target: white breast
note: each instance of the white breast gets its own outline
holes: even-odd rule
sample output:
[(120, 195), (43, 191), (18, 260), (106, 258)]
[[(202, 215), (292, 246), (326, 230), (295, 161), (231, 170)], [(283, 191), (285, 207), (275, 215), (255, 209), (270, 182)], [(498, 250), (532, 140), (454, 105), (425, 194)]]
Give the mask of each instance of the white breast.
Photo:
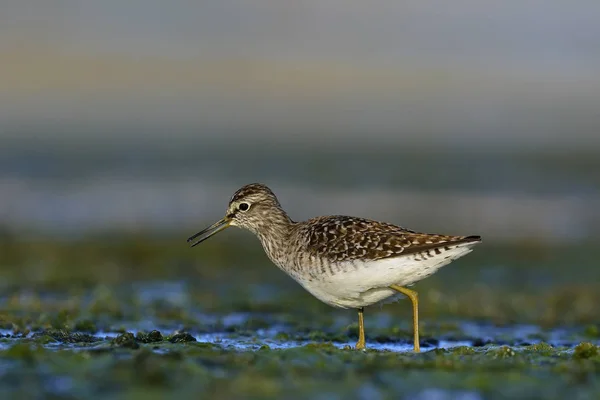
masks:
[(393, 300), (397, 292), (389, 288), (390, 285), (408, 286), (429, 276), (452, 261), (469, 253), (476, 243), (464, 243), (439, 249), (439, 254), (434, 249), (427, 252), (410, 254), (392, 258), (381, 259), (374, 261), (364, 261), (358, 260), (347, 262), (341, 266), (340, 271), (331, 275), (324, 275), (310, 281), (298, 276), (293, 276), (303, 287), (320, 300), (332, 306), (344, 308), (356, 308), (368, 306), (377, 303), (386, 299)]

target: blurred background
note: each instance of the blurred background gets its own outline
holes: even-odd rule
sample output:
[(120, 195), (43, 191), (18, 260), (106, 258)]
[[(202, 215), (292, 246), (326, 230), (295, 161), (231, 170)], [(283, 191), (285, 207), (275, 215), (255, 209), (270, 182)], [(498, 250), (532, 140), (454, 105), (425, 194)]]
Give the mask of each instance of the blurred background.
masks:
[[(554, 260), (560, 273), (550, 281), (561, 286), (567, 276), (589, 282), (595, 264), (592, 255), (574, 250), (600, 239), (600, 25), (600, 6), (594, 2), (508, 1), (494, 4), (471, 1), (381, 1), (366, 3), (357, 1), (243, 2), (60, 1), (51, 3), (31, 0), (3, 2), (0, 17), (0, 226), (3, 239), (4, 286), (47, 281), (95, 284), (103, 280), (180, 279), (188, 275), (201, 282), (216, 265), (229, 285), (242, 284), (240, 270), (253, 271), (256, 284), (275, 276), (292, 285), (270, 266), (253, 236), (232, 230), (191, 251), (184, 239), (222, 216), (232, 192), (247, 182), (263, 182), (271, 186), (294, 220), (327, 214), (348, 214), (389, 221), (425, 232), (482, 235), (485, 243), (471, 262), (481, 271), (497, 268), (512, 281), (525, 282), (522, 264), (548, 271), (547, 260)], [(566, 267), (551, 254), (576, 254), (580, 261)], [(258, 257), (230, 260), (232, 246)], [(502, 262), (489, 253), (501, 248)], [(84, 241), (97, 250), (82, 251)], [(120, 243), (120, 251), (102, 245)]]
[[(420, 292), (421, 332), (424, 350), (445, 341), (476, 346), (547, 342), (568, 346), (600, 338), (600, 248), (600, 2), (591, 0), (419, 1), (415, 0), (193, 1), (2, 0), (0, 9), (0, 394), (68, 393), (75, 386), (78, 399), (111, 390), (160, 381), (171, 388), (194, 393), (210, 388), (247, 394), (258, 388), (283, 398), (318, 387), (317, 393), (369, 393), (391, 387), (403, 394), (430, 387), (465, 388), (476, 386), (491, 393), (522, 389), (531, 396), (574, 397), (569, 381), (584, 382), (599, 363), (500, 375), (497, 360), (482, 372), (490, 381), (471, 376), (473, 355), (453, 374), (424, 369), (427, 361), (446, 353), (389, 358), (418, 368), (401, 380), (395, 364), (366, 357), (344, 365), (352, 371), (345, 386), (339, 384), (339, 352), (316, 364), (333, 368), (328, 374), (314, 373), (314, 362), (297, 363), (280, 352), (218, 353), (243, 348), (323, 343), (354, 344), (357, 331), (355, 312), (333, 309), (319, 302), (269, 262), (253, 235), (232, 228), (191, 250), (185, 239), (223, 216), (230, 196), (242, 185), (256, 181), (269, 184), (294, 220), (329, 214), (347, 214), (391, 222), (424, 232), (482, 236), (484, 241), (473, 253), (414, 286)], [(184, 329), (200, 342), (213, 342), (218, 362), (206, 357), (213, 347), (162, 346), (153, 357), (141, 350), (131, 364), (115, 357), (98, 367), (107, 373), (97, 379), (96, 358), (74, 356), (65, 366), (56, 360), (70, 352), (36, 353), (27, 344), (37, 333), (48, 350), (84, 346), (108, 333), (148, 331), (159, 328), (165, 336)], [(369, 345), (411, 347), (411, 310), (406, 300), (394, 305), (370, 308), (365, 315)], [(239, 366), (281, 353), (283, 364), (257, 363), (258, 373)], [(188, 351), (201, 361), (189, 364), (175, 357)], [(165, 362), (171, 353), (174, 366), (154, 367), (153, 361)], [(371, 367), (390, 371), (372, 381)], [(137, 346), (133, 339), (101, 346)], [(179, 385), (180, 370), (196, 378)], [(35, 362), (13, 367), (19, 355)], [(432, 364), (450, 370), (454, 359)], [(125, 374), (126, 381), (109, 377), (111, 371)], [(95, 334), (96, 338), (70, 335), (74, 331)], [(530, 364), (514, 357), (516, 369)], [(555, 365), (559, 356), (536, 365)], [(516, 354), (502, 347), (499, 357)], [(530, 380), (515, 386), (519, 376)]]
[(592, 1), (507, 1), (495, 4), (461, 0), (449, 4), (443, 1), (305, 1), (290, 3), (267, 1), (171, 2), (15, 1), (3, 1), (0, 22), (0, 221), (3, 231), (54, 236), (76, 236), (101, 231), (175, 231), (187, 234), (220, 217), (231, 194), (242, 184), (258, 181), (270, 184), (294, 219), (323, 214), (342, 213), (392, 221), (418, 230), (482, 235), (489, 241), (573, 242), (597, 239), (600, 234), (600, 111), (599, 5)]

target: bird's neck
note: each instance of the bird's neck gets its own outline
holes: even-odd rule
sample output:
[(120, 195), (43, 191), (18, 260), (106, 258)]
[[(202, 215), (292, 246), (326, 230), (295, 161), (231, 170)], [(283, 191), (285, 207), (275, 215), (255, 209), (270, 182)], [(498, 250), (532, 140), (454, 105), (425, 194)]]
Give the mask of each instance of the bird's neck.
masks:
[(276, 211), (272, 211), (262, 219), (260, 226), (253, 231), (260, 240), (267, 255), (275, 264), (279, 265), (283, 262), (285, 255), (285, 250), (287, 247), (290, 233), (295, 223), (291, 219), (283, 210), (277, 209)]

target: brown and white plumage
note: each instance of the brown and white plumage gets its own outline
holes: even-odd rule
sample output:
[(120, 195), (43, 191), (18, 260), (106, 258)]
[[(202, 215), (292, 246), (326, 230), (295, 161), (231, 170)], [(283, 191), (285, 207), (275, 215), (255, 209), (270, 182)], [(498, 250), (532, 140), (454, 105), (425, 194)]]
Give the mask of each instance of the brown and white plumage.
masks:
[(360, 308), (379, 302), (398, 293), (388, 287), (391, 283), (403, 286), (408, 286), (436, 272), (439, 268), (468, 253), (481, 238), (474, 236), (452, 236), (417, 233), (391, 224), (360, 218), (341, 216), (317, 217), (297, 224), (292, 229), (291, 251), (287, 255), (281, 268), (291, 270), (294, 278), (316, 297), (330, 305), (345, 308)]
[[(362, 308), (398, 295), (399, 288), (410, 285), (436, 272), (439, 268), (472, 251), (473, 246), (481, 241), (480, 236), (454, 236), (420, 233), (387, 223), (347, 216), (332, 216), (318, 217), (302, 222), (295, 222), (290, 219), (271, 190), (263, 184), (249, 184), (236, 191), (229, 203), (225, 218), (187, 240), (194, 246), (227, 226), (237, 226), (250, 230), (259, 238), (266, 253), (273, 263), (292, 277), (318, 299), (332, 306), (359, 309), (362, 322)], [(401, 293), (414, 293), (406, 288)]]

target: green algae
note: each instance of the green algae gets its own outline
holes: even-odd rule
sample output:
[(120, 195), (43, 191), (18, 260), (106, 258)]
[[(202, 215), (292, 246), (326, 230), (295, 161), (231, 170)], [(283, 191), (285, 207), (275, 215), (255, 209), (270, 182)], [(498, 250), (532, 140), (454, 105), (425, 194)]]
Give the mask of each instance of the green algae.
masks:
[(154, 343), (161, 342), (165, 339), (164, 338), (160, 331), (156, 330), (152, 330), (152, 331), (148, 333), (138, 332), (136, 335), (136, 341), (144, 343)]
[(536, 352), (536, 353), (548, 356), (549, 355), (551, 355), (556, 351), (554, 347), (549, 344), (544, 342), (540, 342), (527, 347), (526, 346), (526, 351)]
[(196, 342), (197, 340), (190, 334), (186, 332), (181, 332), (183, 333), (177, 333), (167, 338), (168, 341), (172, 343), (181, 343)]
[(460, 346), (454, 348), (450, 350), (451, 354), (459, 356), (467, 356), (472, 355), (476, 353), (476, 350), (472, 347), (464, 346)]
[(23, 342), (25, 343), (17, 343), (11, 346), (8, 350), (4, 352), (3, 356), (9, 359), (21, 360), (28, 363), (32, 363), (41, 355), (46, 353), (44, 347), (37, 344)]
[(112, 346), (125, 348), (136, 349), (140, 348), (140, 346), (136, 340), (135, 336), (131, 332), (126, 332), (121, 334), (112, 340), (111, 343)]
[[(424, 397), (433, 387), (447, 397), (469, 393), (489, 398), (595, 398), (600, 392), (600, 357), (597, 339), (600, 295), (596, 255), (582, 258), (580, 247), (553, 249), (530, 245), (507, 248), (490, 246), (451, 269), (444, 270), (417, 285), (421, 303), (421, 354), (412, 353), (411, 305), (405, 301), (365, 310), (367, 351), (353, 350), (358, 334), (355, 311), (334, 309), (317, 301), (267, 261), (258, 245), (241, 242), (239, 252), (225, 251), (231, 243), (217, 238), (200, 252), (190, 252), (180, 238), (116, 236), (71, 242), (43, 241), (35, 245), (13, 240), (0, 245), (6, 252), (0, 265), (4, 301), (0, 316), (0, 329), (6, 329), (0, 341), (0, 395), (4, 398), (32, 397), (32, 393), (58, 398), (196, 398), (199, 393), (214, 398), (371, 398)], [(461, 345), (453, 348), (435, 348), (448, 340)], [(533, 324), (537, 329), (521, 329), (520, 324)], [(563, 266), (576, 265), (578, 274)], [(494, 266), (502, 265), (500, 280)], [(391, 351), (389, 346), (398, 346), (401, 350)]]
[[(358, 382), (370, 381), (386, 395), (427, 388), (432, 381), (440, 389), (474, 390), (490, 397), (509, 384), (517, 397), (528, 395), (531, 388), (549, 384), (558, 396), (572, 390), (571, 380), (589, 376), (578, 386), (581, 393), (593, 394), (598, 388), (596, 379), (598, 368), (586, 363), (572, 364), (571, 359), (588, 361), (598, 355), (597, 346), (581, 343), (574, 352), (578, 356), (544, 345), (524, 353), (507, 346), (503, 346), (477, 350), (469, 347), (431, 351), (419, 354), (369, 350), (361, 351), (339, 349), (331, 343), (313, 343), (286, 350), (274, 350), (263, 344), (257, 352), (238, 352), (214, 344), (194, 343), (184, 347), (166, 340), (145, 344), (140, 342), (137, 348), (126, 345), (136, 338), (131, 334), (122, 334), (111, 354), (93, 349), (81, 351), (74, 357), (67, 352), (52, 352), (32, 343), (20, 343), (0, 352), (0, 360), (13, 360), (33, 367), (27, 382), (42, 380), (46, 369), (58, 374), (66, 368), (73, 379), (78, 380), (94, 373), (95, 380), (80, 390), (79, 394), (120, 393), (124, 390), (130, 395), (144, 388), (154, 388), (162, 393), (189, 395), (199, 390), (207, 394), (229, 396), (247, 392), (258, 398), (276, 398), (281, 396), (296, 398), (324, 391), (339, 395), (350, 394), (359, 388)], [(26, 380), (16, 378), (13, 393), (24, 390)], [(392, 386), (388, 380), (397, 377)], [(571, 379), (563, 381), (564, 373)], [(131, 353), (114, 353), (118, 350)], [(380, 377), (375, 381), (370, 380), (375, 376)]]
[(34, 338), (38, 337), (45, 338), (51, 338), (56, 341), (66, 343), (92, 343), (98, 341), (98, 339), (90, 334), (78, 332), (72, 332), (64, 330), (56, 329), (50, 329), (34, 334)]
[(73, 329), (77, 331), (90, 333), (92, 334), (98, 331), (96, 324), (93, 320), (89, 319), (83, 319), (78, 321), (74, 324), (74, 325)]
[(584, 330), (584, 334), (589, 337), (592, 338), (600, 338), (600, 326), (598, 325), (588, 325)]
[(600, 353), (599, 347), (588, 342), (584, 342), (576, 346), (573, 355), (574, 358), (579, 359), (585, 359), (597, 357)]

